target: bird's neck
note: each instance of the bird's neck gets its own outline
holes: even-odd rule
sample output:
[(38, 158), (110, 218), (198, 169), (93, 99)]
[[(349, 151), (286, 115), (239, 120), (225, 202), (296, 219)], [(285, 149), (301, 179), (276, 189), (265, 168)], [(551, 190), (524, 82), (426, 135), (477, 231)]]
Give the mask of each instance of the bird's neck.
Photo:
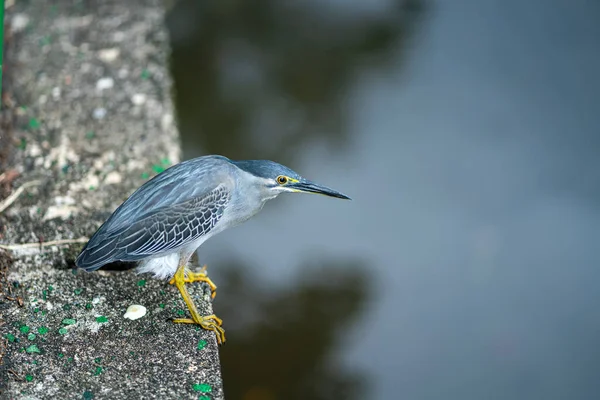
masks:
[(241, 208), (240, 215), (244, 215), (244, 220), (249, 219), (260, 211), (266, 202), (276, 197), (278, 193), (273, 193), (273, 191), (267, 188), (265, 184), (264, 179), (242, 171), (242, 173), (248, 175), (238, 180), (238, 187), (237, 189), (241, 200), (237, 206)]

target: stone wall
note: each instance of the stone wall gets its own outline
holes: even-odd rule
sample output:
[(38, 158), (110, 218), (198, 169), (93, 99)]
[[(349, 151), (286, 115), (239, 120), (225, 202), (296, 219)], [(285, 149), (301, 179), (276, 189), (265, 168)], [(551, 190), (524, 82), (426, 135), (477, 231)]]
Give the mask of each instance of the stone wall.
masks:
[[(4, 96), (5, 113), (10, 114), (10, 124), (3, 123), (0, 136), (10, 137), (10, 165), (2, 177), (7, 195), (26, 187), (0, 215), (0, 307), (0, 358), (0, 398), (203, 398), (223, 398), (217, 344), (213, 333), (192, 327), (174, 324), (169, 320), (187, 311), (176, 289), (167, 283), (126, 271), (99, 271), (89, 274), (74, 269), (74, 260), (84, 242), (128, 195), (150, 177), (179, 160), (180, 152), (171, 96), (171, 82), (168, 70), (168, 41), (165, 27), (163, 2), (155, 0), (104, 1), (100, 2), (28, 0), (8, 6), (5, 29), (12, 49), (7, 55), (7, 81)], [(190, 289), (205, 314), (213, 312), (204, 286), (196, 285)], [(132, 321), (122, 317), (130, 304), (142, 304), (149, 310), (145, 317)], [(7, 141), (0, 142), (6, 151)]]

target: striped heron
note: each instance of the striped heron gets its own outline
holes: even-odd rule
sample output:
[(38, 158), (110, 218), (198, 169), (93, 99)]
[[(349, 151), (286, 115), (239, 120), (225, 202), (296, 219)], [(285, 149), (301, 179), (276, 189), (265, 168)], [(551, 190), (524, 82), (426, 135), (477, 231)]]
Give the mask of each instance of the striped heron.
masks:
[(89, 240), (76, 260), (77, 267), (89, 272), (116, 261), (138, 262), (137, 273), (153, 273), (156, 278), (168, 279), (179, 289), (192, 317), (174, 319), (175, 323), (197, 324), (216, 333), (218, 343), (224, 343), (225, 337), (222, 322), (216, 315), (201, 316), (184, 284), (194, 282), (205, 282), (210, 286), (212, 298), (216, 296), (216, 286), (206, 274), (206, 266), (196, 273), (187, 268), (189, 260), (199, 247), (209, 238), (252, 217), (260, 211), (266, 202), (285, 192), (298, 193), (314, 193), (342, 199), (351, 199), (344, 194), (305, 179), (289, 168), (270, 160), (252, 160), (234, 161), (220, 155), (210, 155), (185, 161), (168, 168), (145, 183), (123, 202)]

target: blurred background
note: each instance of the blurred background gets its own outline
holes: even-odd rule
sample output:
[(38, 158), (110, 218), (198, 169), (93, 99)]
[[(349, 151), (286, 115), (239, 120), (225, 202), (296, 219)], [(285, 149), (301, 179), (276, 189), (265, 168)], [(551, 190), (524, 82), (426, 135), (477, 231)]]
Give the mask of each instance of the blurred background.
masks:
[(352, 203), (316, 196), (284, 196), (267, 205), (259, 217), (212, 239), (198, 254), (219, 287), (214, 310), (224, 319), (229, 341), (221, 350), (226, 393), (229, 399), (594, 399), (600, 392), (599, 250), (600, 246), (600, 3), (591, 1), (513, 0), (370, 0), (296, 0), (170, 0), (167, 22), (171, 37), (174, 92), (185, 158), (216, 153), (236, 159), (270, 159), (286, 164), (304, 176), (351, 195)]

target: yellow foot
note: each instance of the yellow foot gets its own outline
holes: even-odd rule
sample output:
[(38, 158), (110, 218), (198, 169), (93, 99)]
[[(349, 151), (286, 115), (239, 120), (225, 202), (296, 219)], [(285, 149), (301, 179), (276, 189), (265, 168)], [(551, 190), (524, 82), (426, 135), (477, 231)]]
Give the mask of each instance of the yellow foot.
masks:
[[(225, 343), (225, 336), (224, 329), (221, 328), (222, 320), (214, 315), (201, 316), (186, 288), (185, 284), (191, 282), (200, 281), (207, 282), (211, 287), (212, 291), (217, 288), (206, 275), (206, 265), (199, 273), (193, 273), (186, 271), (185, 265), (180, 265), (178, 269), (170, 283), (176, 285), (182, 296), (184, 301), (188, 307), (192, 318), (178, 318), (172, 322), (179, 323), (198, 324), (204, 329), (215, 332), (219, 344)], [(213, 299), (215, 293), (213, 292)]]
[(182, 318), (174, 319), (173, 322), (175, 323), (179, 323), (196, 324), (200, 325), (203, 329), (208, 330), (215, 332), (217, 339), (218, 344), (223, 344), (225, 341), (225, 331), (221, 326), (223, 321), (215, 315), (209, 315), (200, 317), (200, 321), (195, 321), (194, 319)]
[[(216, 291), (217, 287), (211, 279), (207, 275), (206, 268), (207, 270), (207, 265), (204, 265), (200, 271), (195, 273), (190, 271), (185, 272), (184, 282), (187, 283), (200, 282), (204, 282), (208, 284), (211, 290), (211, 297), (213, 300), (216, 296)], [(175, 281), (175, 277), (173, 277), (169, 283), (174, 285)]]

